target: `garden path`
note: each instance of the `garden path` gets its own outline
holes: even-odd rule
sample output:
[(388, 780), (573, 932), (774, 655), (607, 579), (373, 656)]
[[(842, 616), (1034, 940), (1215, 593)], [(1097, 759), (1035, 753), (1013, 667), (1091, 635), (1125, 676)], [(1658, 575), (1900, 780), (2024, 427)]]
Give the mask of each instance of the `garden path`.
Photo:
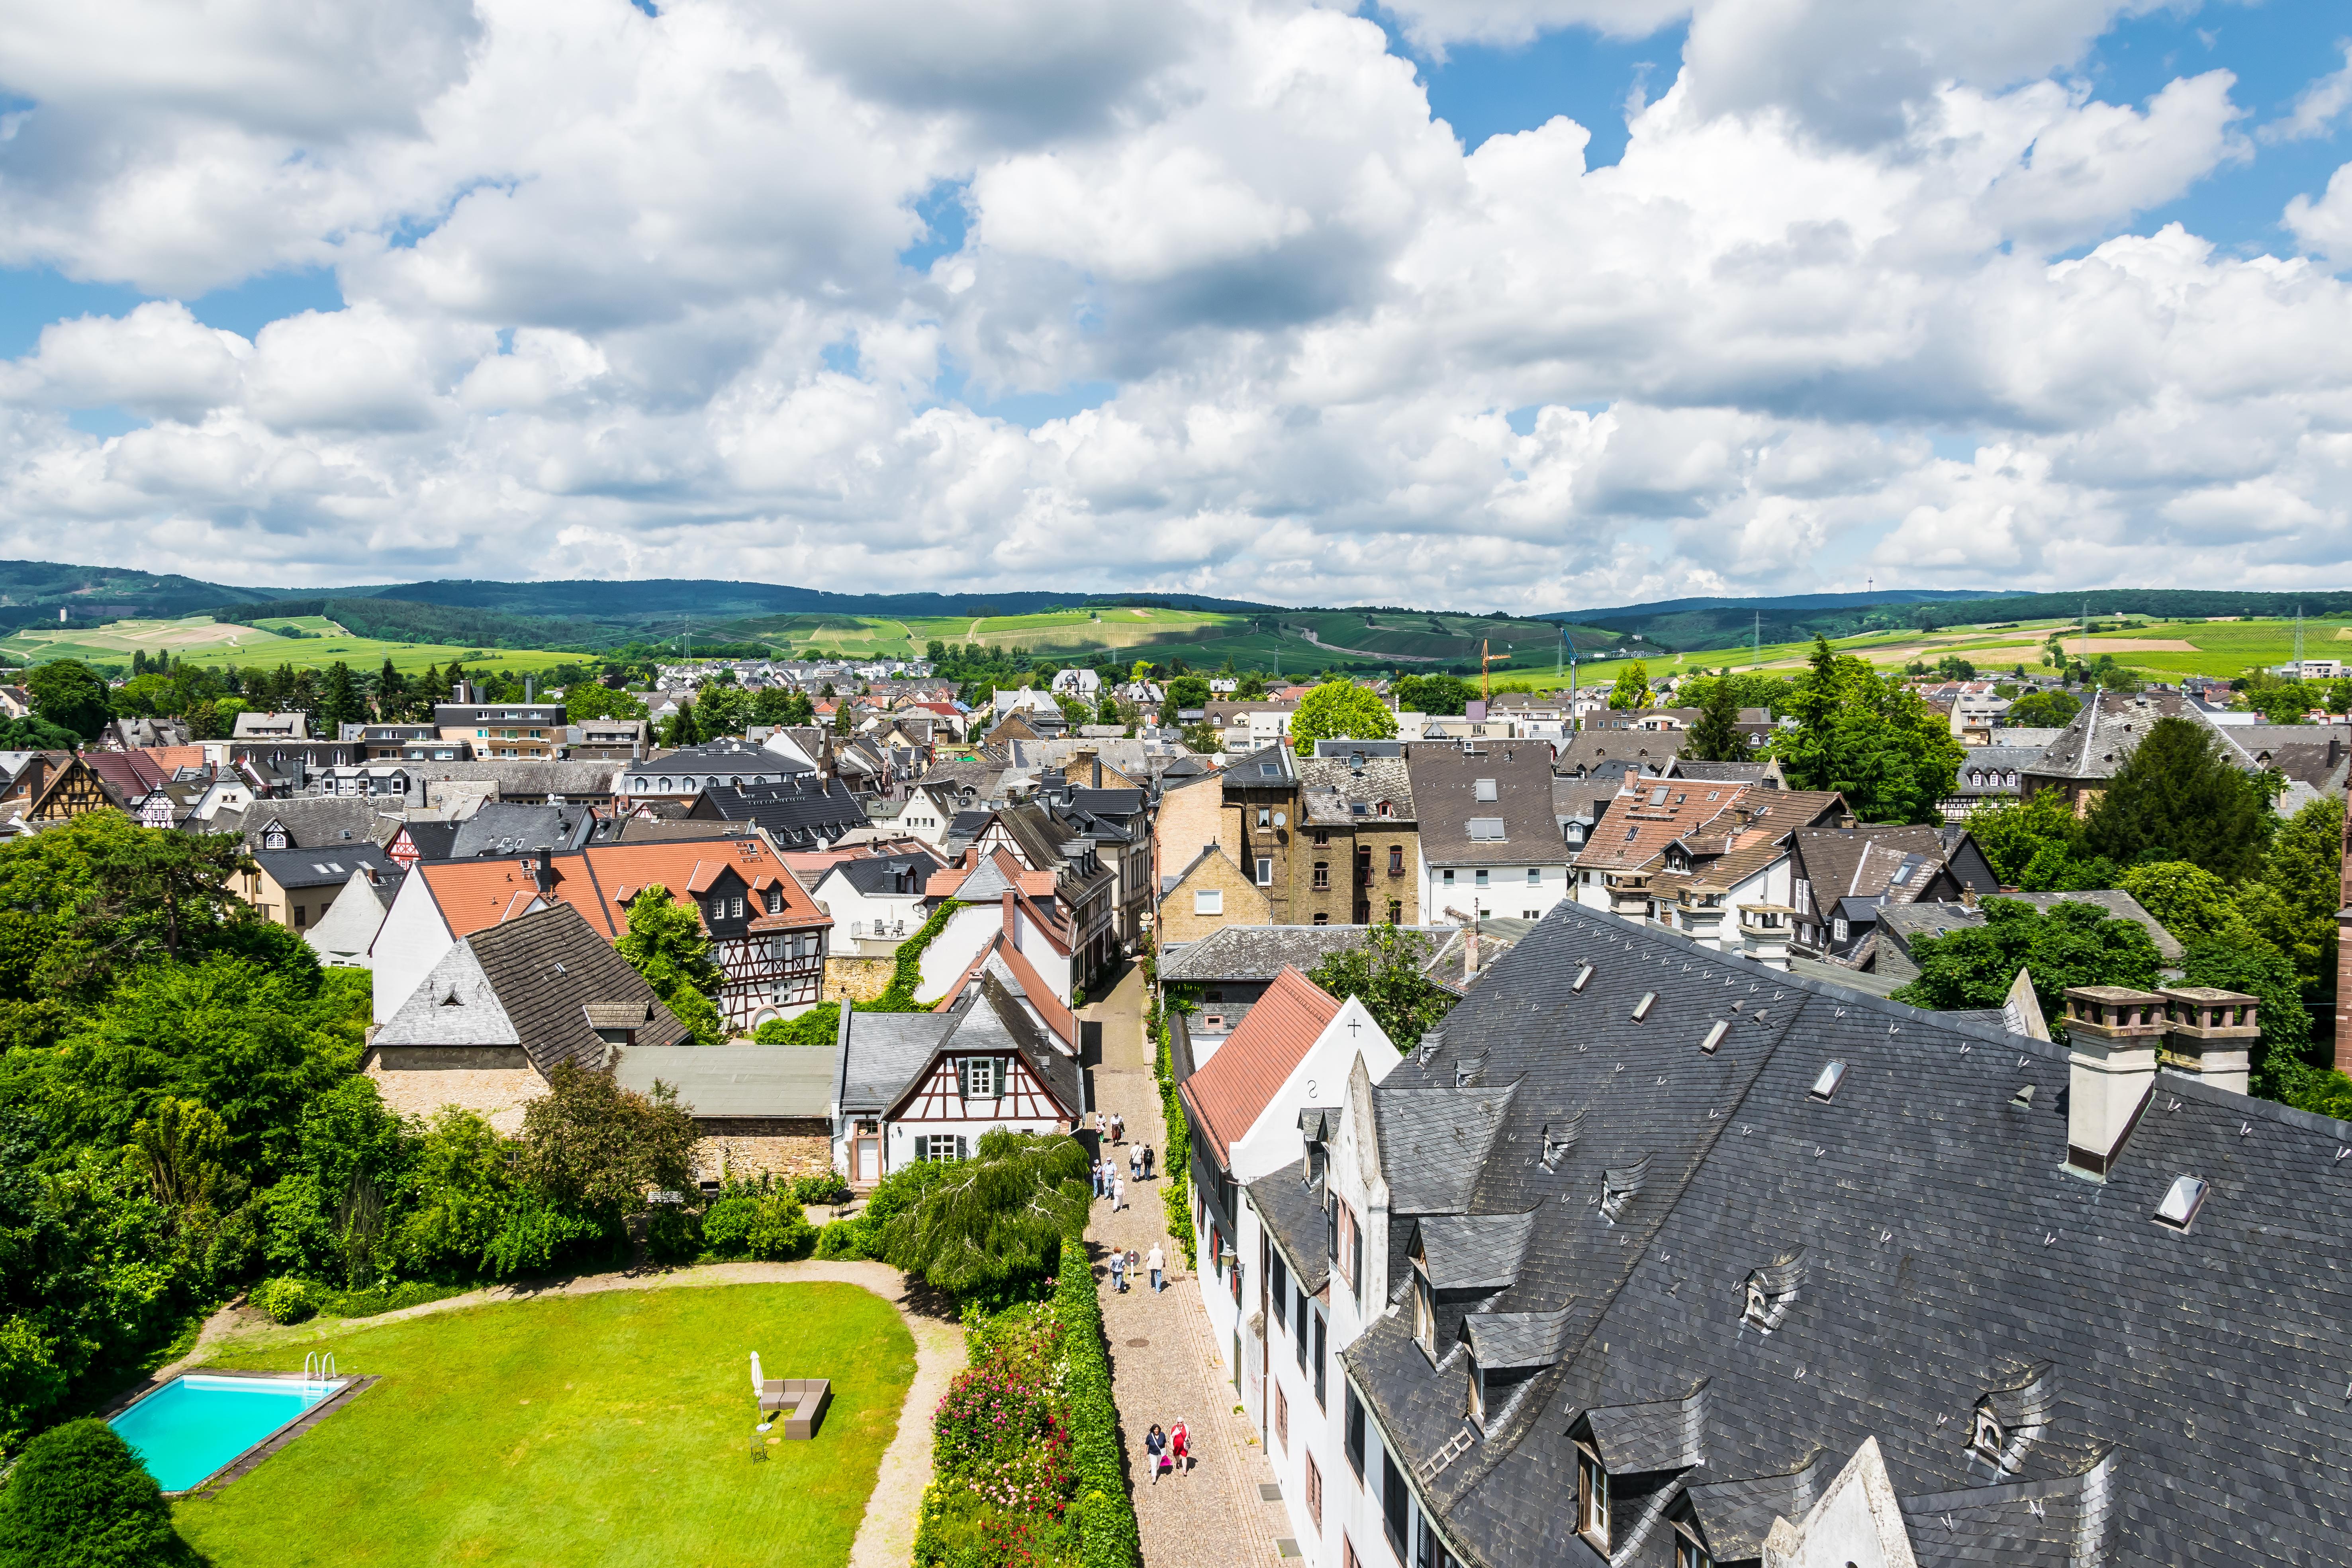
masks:
[[(898, 1270), (877, 1262), (807, 1260), (796, 1262), (727, 1262), (638, 1274), (613, 1273), (494, 1287), (362, 1320), (323, 1320), (321, 1331), (354, 1321), (370, 1325), (475, 1306), (609, 1291), (759, 1283), (838, 1282), (860, 1286), (895, 1305), (915, 1341), (917, 1370), (904, 1400), (896, 1434), (886, 1450), (850, 1555), (848, 1568), (903, 1568), (911, 1559), (919, 1503), (931, 1474), (932, 1415), (955, 1374), (966, 1365), (965, 1342), (960, 1324), (917, 1308)], [(225, 1309), (207, 1321), (190, 1356), (155, 1374), (159, 1383), (201, 1358), (206, 1347), (228, 1335), (237, 1321), (233, 1309)], [(300, 1337), (290, 1335), (287, 1342), (299, 1347)]]
[[(1198, 1285), (1167, 1228), (1158, 1174), (1129, 1190), (1130, 1206), (1114, 1214), (1108, 1200), (1097, 1200), (1087, 1231), (1091, 1251), (1105, 1260), (1114, 1246), (1145, 1256), (1158, 1244), (1170, 1262), (1166, 1291), (1154, 1295), (1146, 1276), (1123, 1295), (1112, 1291), (1107, 1265), (1097, 1263), (1119, 1421), (1147, 1568), (1257, 1568), (1276, 1559), (1276, 1540), (1288, 1532), (1282, 1503), (1263, 1500), (1259, 1487), (1276, 1481), (1252, 1426), (1234, 1411), (1239, 1402), (1214, 1344)], [(1140, 966), (1132, 966), (1109, 994), (1084, 1014), (1103, 1025), (1101, 1063), (1094, 1071), (1093, 1103), (1099, 1111), (1121, 1113), (1129, 1138), (1150, 1144), (1157, 1162), (1168, 1146), (1150, 1044), (1144, 1037), (1144, 988)], [(1186, 1422), (1194, 1456), (1194, 1469), (1151, 1483), (1141, 1446), (1151, 1423), (1171, 1426), (1178, 1418)], [(1113, 1150), (1124, 1170), (1126, 1149)]]

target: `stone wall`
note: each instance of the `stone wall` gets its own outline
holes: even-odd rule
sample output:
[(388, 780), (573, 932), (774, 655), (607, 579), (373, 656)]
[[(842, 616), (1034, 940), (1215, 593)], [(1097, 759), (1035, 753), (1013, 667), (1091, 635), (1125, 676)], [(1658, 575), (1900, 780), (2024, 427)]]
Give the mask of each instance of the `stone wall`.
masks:
[[(1272, 914), (1265, 892), (1255, 885), (1222, 850), (1197, 864), (1187, 878), (1161, 898), (1160, 909), (1159, 938), (1163, 946), (1195, 941), (1228, 924), (1260, 925), (1271, 923)], [(1203, 888), (1223, 890), (1223, 913), (1212, 915), (1196, 914), (1193, 894)]]
[(873, 1001), (887, 990), (895, 971), (895, 957), (859, 957), (828, 953), (825, 963), (822, 999), (828, 1001), (848, 1000)]
[(499, 1131), (511, 1135), (520, 1131), (525, 1105), (547, 1092), (547, 1086), (520, 1047), (393, 1047), (370, 1049), (362, 1069), (373, 1079), (386, 1108), (399, 1115), (428, 1117), (451, 1105), (482, 1115)]
[(824, 1118), (698, 1118), (696, 1124), (701, 1134), (689, 1155), (696, 1181), (751, 1178), (766, 1173), (786, 1178), (832, 1170), (830, 1126)]

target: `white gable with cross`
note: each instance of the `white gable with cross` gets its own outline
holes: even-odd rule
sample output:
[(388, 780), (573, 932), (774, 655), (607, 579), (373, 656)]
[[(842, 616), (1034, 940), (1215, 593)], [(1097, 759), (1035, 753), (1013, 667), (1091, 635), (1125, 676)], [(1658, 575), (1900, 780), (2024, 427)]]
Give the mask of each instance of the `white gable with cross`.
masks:
[[(1402, 1058), (1399, 1051), (1360, 1000), (1347, 999), (1306, 1050), (1244, 1134), (1232, 1144), (1232, 1171), (1237, 1180), (1245, 1184), (1287, 1166), (1302, 1157), (1297, 1114), (1306, 1109), (1339, 1107), (1344, 1103), (1349, 1072), (1360, 1056), (1374, 1084), (1382, 1080)], [(1220, 1051), (1234, 1050), (1235, 1041), (1229, 1040)]]

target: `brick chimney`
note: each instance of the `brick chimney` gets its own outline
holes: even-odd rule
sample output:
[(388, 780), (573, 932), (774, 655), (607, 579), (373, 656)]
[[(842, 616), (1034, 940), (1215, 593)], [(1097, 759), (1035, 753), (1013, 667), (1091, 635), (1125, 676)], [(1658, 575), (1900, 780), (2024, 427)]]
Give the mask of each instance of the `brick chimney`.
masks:
[(1013, 889), (1007, 889), (1001, 895), (1003, 930), (1006, 939), (1017, 947), (1016, 906), (1016, 895)]
[(2065, 991), (2066, 1023), (2071, 1043), (2067, 1166), (2068, 1172), (2102, 1182), (2137, 1121), (2153, 1084), (2167, 1030), (2166, 998), (2158, 994), (2111, 986), (2075, 986)]
[(2164, 987), (2168, 1019), (2161, 1065), (2168, 1070), (2196, 1076), (2211, 1084), (2242, 1094), (2249, 1091), (2250, 1053), (2259, 1034), (2256, 998), (2246, 994), (2205, 987)]
[(535, 886), (541, 896), (552, 896), (554, 879), (551, 864), (551, 848), (541, 847), (537, 852), (533, 873)]

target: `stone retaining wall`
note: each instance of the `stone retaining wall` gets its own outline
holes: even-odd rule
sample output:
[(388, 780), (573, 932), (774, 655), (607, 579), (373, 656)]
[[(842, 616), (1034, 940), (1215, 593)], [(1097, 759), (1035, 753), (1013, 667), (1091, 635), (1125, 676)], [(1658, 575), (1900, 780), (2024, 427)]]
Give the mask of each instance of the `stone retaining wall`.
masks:
[(861, 957), (828, 954), (825, 964), (823, 1000), (872, 1001), (882, 995), (888, 986), (895, 972), (895, 957)]
[(697, 1181), (752, 1178), (766, 1173), (786, 1178), (832, 1170), (830, 1127), (823, 1118), (698, 1118), (696, 1124), (701, 1134), (689, 1155)]

